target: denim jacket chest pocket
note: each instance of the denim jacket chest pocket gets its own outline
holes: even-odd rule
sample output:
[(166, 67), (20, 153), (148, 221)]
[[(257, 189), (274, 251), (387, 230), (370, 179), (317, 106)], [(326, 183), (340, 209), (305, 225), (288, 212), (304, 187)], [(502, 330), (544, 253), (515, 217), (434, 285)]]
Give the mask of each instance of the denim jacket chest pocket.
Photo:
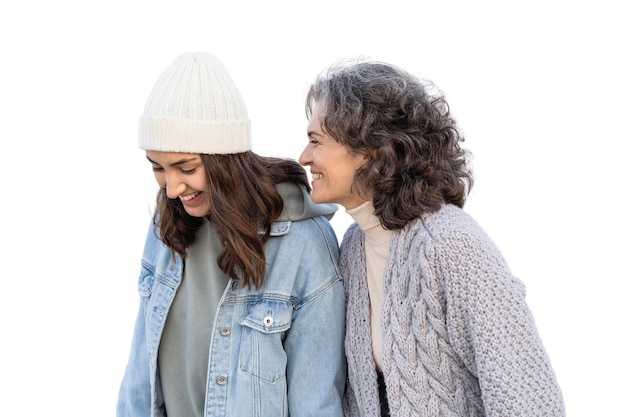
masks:
[(287, 356), (283, 346), (286, 331), (291, 327), (293, 310), (293, 304), (286, 301), (264, 299), (248, 306), (247, 314), (238, 322), (242, 327), (242, 336), (240, 354), (240, 369), (256, 377), (269, 382), (274, 382), (285, 377), (287, 361)]
[(144, 263), (142, 266), (140, 276), (138, 282), (138, 292), (141, 298), (143, 305), (145, 317), (146, 341), (148, 353), (151, 357), (155, 357), (158, 350), (159, 339), (166, 319), (167, 312), (175, 294), (177, 283), (176, 279), (155, 272), (149, 265)]
[(174, 277), (156, 272), (144, 264), (142, 267), (138, 283), (138, 291), (141, 298), (146, 304), (146, 306), (151, 305), (153, 309), (153, 313), (164, 319), (165, 314), (173, 298), (177, 285), (177, 281)]
[(154, 283), (154, 273), (148, 269), (144, 266), (142, 266), (140, 274), (138, 281), (138, 292), (142, 299), (145, 299), (150, 297)]

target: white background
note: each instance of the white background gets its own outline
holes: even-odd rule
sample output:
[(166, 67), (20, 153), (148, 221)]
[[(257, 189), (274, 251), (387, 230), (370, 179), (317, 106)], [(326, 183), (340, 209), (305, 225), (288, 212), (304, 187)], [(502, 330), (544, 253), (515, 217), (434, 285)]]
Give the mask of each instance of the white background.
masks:
[[(215, 1), (40, 1), (4, 2), (0, 9), (0, 92), (1, 256), (0, 349), (1, 408), (6, 415), (113, 416), (118, 386), (126, 360), (137, 303), (136, 284), (142, 247), (156, 188), (143, 153), (137, 148), (137, 119), (158, 75), (181, 53), (196, 50), (212, 51), (225, 63), (246, 100), (253, 123), (254, 148), (259, 153), (297, 158), (306, 141), (303, 101), (306, 88), (320, 71), (339, 59), (361, 56), (391, 62), (435, 83), (445, 92), (474, 157), (476, 184), (466, 208), (497, 242), (515, 274), (526, 283), (528, 300), (561, 385), (570, 417), (624, 415), (624, 274), (623, 160), (625, 149), (624, 15), (618, 1), (455, 1)], [(340, 238), (348, 221), (343, 209), (332, 222)]]

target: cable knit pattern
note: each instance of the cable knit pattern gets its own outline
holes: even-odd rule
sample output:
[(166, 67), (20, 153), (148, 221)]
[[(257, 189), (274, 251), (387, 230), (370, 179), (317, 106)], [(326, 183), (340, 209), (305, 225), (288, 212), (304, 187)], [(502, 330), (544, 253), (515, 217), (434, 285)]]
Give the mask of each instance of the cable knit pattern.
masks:
[[(436, 213), (411, 223), (402, 230), (394, 233), (384, 277), (385, 289), (382, 318), (383, 334), (383, 367), (391, 416), (445, 417), (450, 416), (566, 416), (560, 389), (525, 299), (524, 285), (513, 276), (497, 247), (472, 218), (458, 207), (447, 205)], [(346, 417), (379, 417), (380, 413), (376, 374), (371, 348), (368, 297), (362, 231), (353, 224), (343, 238), (340, 266), (345, 279), (347, 303), (346, 327), (346, 351), (348, 362), (348, 384), (344, 401)]]

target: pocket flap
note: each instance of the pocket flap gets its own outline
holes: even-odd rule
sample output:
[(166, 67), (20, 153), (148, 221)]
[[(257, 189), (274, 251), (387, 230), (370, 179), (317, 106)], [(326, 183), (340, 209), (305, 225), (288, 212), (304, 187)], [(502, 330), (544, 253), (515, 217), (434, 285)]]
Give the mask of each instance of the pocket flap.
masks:
[(262, 300), (250, 306), (247, 316), (242, 319), (239, 323), (244, 326), (266, 333), (270, 333), (283, 332), (290, 328), (292, 318), (293, 306), (290, 302), (271, 300)]
[(146, 268), (142, 267), (140, 275), (138, 282), (138, 291), (140, 296), (145, 297), (150, 297), (153, 288), (154, 280), (154, 273)]

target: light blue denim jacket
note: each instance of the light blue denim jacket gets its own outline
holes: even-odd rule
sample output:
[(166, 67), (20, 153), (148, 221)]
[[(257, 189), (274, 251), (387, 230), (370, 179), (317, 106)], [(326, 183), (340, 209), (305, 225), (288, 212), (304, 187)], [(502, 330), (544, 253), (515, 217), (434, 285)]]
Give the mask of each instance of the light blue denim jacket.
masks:
[[(297, 221), (279, 221), (273, 224), (270, 239), (264, 244), (268, 265), (265, 285), (260, 289), (243, 288), (231, 279), (222, 295), (213, 326), (206, 391), (205, 416), (221, 416), (238, 417), (257, 416), (268, 417), (343, 416), (341, 405), (345, 381), (344, 332), (344, 288), (338, 270), (338, 247), (335, 235), (326, 217), (311, 212), (312, 217)], [(177, 255), (172, 263), (172, 252), (156, 237), (151, 227), (145, 244), (139, 281), (140, 307), (132, 341), (130, 357), (120, 390), (117, 411), (118, 417), (165, 417), (165, 412), (157, 365), (157, 353), (167, 314), (181, 281), (183, 263)]]

